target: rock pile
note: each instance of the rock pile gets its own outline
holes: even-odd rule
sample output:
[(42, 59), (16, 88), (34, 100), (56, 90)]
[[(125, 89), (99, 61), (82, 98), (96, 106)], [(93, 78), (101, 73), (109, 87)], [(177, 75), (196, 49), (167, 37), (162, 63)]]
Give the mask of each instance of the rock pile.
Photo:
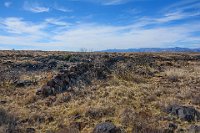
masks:
[(195, 109), (196, 108), (183, 106), (175, 105), (171, 105), (173, 106), (169, 106), (167, 109), (167, 111), (168, 113), (176, 116), (182, 120), (188, 121), (189, 122), (196, 121), (200, 121), (200, 112)]
[(102, 122), (104, 123), (97, 124), (93, 131), (93, 133), (123, 133), (120, 128), (117, 127), (113, 124), (109, 122)]
[(106, 79), (107, 74), (109, 71), (109, 70), (105, 65), (101, 64), (97, 66), (97, 64), (91, 63), (81, 63), (79, 64), (70, 66), (69, 68), (65, 70), (61, 70), (59, 74), (57, 74), (54, 78), (49, 81), (40, 89), (35, 93), (38, 95), (42, 95), (45, 97), (52, 95), (55, 95), (62, 92), (67, 91), (70, 87), (77, 86), (82, 84), (86, 85), (90, 84), (93, 79)]

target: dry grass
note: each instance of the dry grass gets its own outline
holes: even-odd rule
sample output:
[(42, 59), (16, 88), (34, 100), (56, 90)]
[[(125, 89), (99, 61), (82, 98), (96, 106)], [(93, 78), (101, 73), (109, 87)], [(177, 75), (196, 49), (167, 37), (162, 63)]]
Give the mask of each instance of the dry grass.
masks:
[(178, 68), (171, 68), (167, 70), (166, 69), (166, 73), (165, 71), (166, 75), (170, 81), (175, 82), (176, 82), (182, 79), (183, 78), (184, 78), (188, 76), (188, 72), (186, 70)]
[[(191, 61), (178, 59), (175, 63), (172, 58), (181, 56), (177, 54), (154, 54), (146, 56), (143, 54), (122, 54), (123, 57), (129, 57), (124, 61), (120, 61), (116, 63), (107, 79), (103, 80), (92, 80), (90, 85), (80, 88), (76, 86), (73, 87), (68, 91), (60, 93), (54, 96), (50, 96), (45, 98), (35, 95), (37, 90), (60, 71), (56, 68), (52, 70), (46, 70), (28, 71), (19, 69), (20, 74), (18, 80), (28, 80), (37, 81), (39, 84), (18, 88), (9, 84), (5, 84), (0, 87), (0, 98), (1, 102), (0, 117), (0, 132), (8, 129), (9, 123), (14, 123), (11, 121), (17, 121), (18, 123), (15, 127), (11, 126), (13, 129), (23, 132), (28, 128), (34, 128), (38, 132), (44, 133), (47, 132), (55, 132), (63, 128), (69, 128), (71, 127), (79, 129), (81, 133), (91, 133), (95, 126), (101, 122), (110, 121), (123, 130), (128, 133), (135, 132), (162, 132), (163, 130), (168, 128), (169, 123), (175, 123), (179, 128), (186, 129), (193, 124), (200, 125), (200, 122), (187, 123), (165, 113), (166, 106), (177, 104), (180, 105), (192, 106), (199, 110), (200, 110), (199, 100), (200, 94), (200, 74), (199, 61), (195, 60)], [(15, 60), (20, 60), (20, 58), (25, 56), (35, 60), (39, 58), (46, 58), (50, 56), (58, 54), (60, 57), (54, 56), (59, 59), (60, 65), (65, 66), (63, 61), (66, 57), (66, 60), (84, 59), (85, 54), (70, 55), (63, 53), (44, 53), (36, 52), (31, 54), (27, 52), (23, 54), (19, 52), (15, 58)], [(9, 60), (13, 61), (11, 53), (7, 52), (2, 55), (10, 55)], [(111, 56), (115, 57), (119, 54), (112, 54), (105, 58)], [(96, 57), (97, 55), (91, 53), (88, 57), (92, 56)], [(187, 54), (192, 57), (196, 55), (191, 54)], [(156, 59), (155, 63), (151, 58)], [(62, 59), (60, 55), (65, 55)], [(4, 58), (5, 63), (8, 59)], [(14, 120), (9, 118), (18, 118)], [(37, 64), (37, 60), (33, 62)], [(72, 62), (66, 62), (70, 64)], [(102, 62), (102, 60), (97, 61)]]

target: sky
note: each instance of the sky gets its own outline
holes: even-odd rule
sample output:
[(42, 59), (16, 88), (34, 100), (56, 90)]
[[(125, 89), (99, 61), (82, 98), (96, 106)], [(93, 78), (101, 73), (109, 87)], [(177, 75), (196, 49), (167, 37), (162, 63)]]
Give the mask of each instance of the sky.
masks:
[(78, 51), (83, 48), (92, 51), (108, 49), (147, 48), (166, 48), (175, 47), (200, 48), (200, 0), (0, 0), (0, 49), (2, 50), (6, 49), (41, 50), (51, 50), (74, 51)]

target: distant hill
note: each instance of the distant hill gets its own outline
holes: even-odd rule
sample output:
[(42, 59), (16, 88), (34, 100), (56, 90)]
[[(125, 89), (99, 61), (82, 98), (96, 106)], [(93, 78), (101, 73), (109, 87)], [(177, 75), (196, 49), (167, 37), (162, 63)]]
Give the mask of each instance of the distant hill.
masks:
[(141, 48), (135, 49), (137, 48), (123, 49), (110, 49), (99, 51), (100, 52), (200, 52), (200, 48), (191, 49), (189, 48), (184, 48), (176, 47), (174, 48)]

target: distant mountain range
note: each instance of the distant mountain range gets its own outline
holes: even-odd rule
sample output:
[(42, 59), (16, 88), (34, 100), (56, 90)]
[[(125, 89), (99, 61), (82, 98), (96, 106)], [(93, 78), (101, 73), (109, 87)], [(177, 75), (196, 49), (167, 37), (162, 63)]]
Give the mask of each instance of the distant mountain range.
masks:
[(200, 52), (200, 48), (191, 49), (189, 48), (173, 47), (175, 48), (141, 48), (135, 49), (137, 48), (123, 49), (110, 49), (99, 51), (100, 52)]

